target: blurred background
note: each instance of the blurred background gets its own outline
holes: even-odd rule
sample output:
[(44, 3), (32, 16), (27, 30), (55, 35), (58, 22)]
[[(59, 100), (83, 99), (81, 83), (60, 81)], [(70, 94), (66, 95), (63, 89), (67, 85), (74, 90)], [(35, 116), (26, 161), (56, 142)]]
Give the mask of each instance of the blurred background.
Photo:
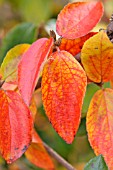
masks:
[[(17, 44), (22, 43), (31, 43), (38, 38), (45, 37), (49, 37), (49, 30), (55, 30), (55, 24), (57, 16), (60, 11), (67, 3), (72, 2), (72, 0), (6, 0), (0, 0), (0, 64), (8, 51), (11, 48)], [(88, 142), (87, 138), (87, 134), (85, 125), (86, 121), (85, 118), (90, 100), (93, 95), (99, 88), (99, 87), (93, 84), (88, 85), (83, 107), (82, 112), (82, 118), (80, 127), (78, 132), (73, 143), (74, 144), (69, 145), (64, 142), (57, 134), (54, 130), (46, 117), (42, 103), (40, 89), (35, 94), (35, 99), (37, 106), (37, 113), (35, 123), (35, 127), (41, 138), (50, 146), (63, 157), (79, 170), (83, 170), (85, 163), (95, 156)], [(28, 161), (23, 154), (21, 158), (11, 165), (7, 165), (4, 160), (0, 157), (0, 170), (41, 170), (35, 166)], [(109, 19), (113, 11), (113, 0), (103, 0), (103, 2), (105, 9), (104, 15), (101, 21), (93, 30), (97, 31), (101, 28), (106, 28), (107, 24), (109, 23)], [(65, 170), (65, 168), (63, 167), (54, 160), (56, 166), (58, 170)], [(78, 2), (76, 1), (73, 0), (73, 2)], [(21, 36), (19, 36), (22, 35), (22, 39)]]

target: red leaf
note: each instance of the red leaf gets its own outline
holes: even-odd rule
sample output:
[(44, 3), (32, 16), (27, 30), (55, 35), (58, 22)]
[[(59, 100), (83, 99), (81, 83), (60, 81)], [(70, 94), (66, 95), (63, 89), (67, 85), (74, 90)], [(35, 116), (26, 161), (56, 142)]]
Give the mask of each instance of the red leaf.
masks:
[(77, 132), (80, 121), (82, 103), (86, 87), (86, 75), (82, 67), (81, 66), (74, 58), (71, 54), (65, 51), (59, 51), (61, 52), (56, 52), (52, 54), (47, 63), (45, 64), (42, 76), (42, 96), (44, 105), (46, 112), (46, 113), (52, 124), (55, 129), (62, 138), (68, 143), (72, 143), (73, 140), (76, 133)]
[(60, 50), (64, 50), (69, 52), (70, 53), (74, 56), (78, 54), (80, 52), (85, 41), (91, 37), (96, 34), (96, 32), (92, 32), (80, 38), (75, 39), (71, 40), (63, 38), (62, 38), (60, 46), (59, 45)]
[(104, 157), (106, 162), (111, 170), (113, 170), (113, 90), (106, 88), (108, 89), (103, 89), (96, 92), (92, 99), (88, 110), (87, 117), (87, 124), (88, 138), (92, 147), (93, 148), (96, 155), (98, 155), (102, 154)]
[(43, 145), (42, 141), (36, 132), (34, 131), (33, 135), (33, 139), (32, 143), (28, 149), (25, 153), (26, 156), (29, 161), (35, 165), (41, 168), (48, 170), (54, 170), (54, 166), (52, 161)]
[(29, 109), (27, 107), (24, 103), (21, 98), (16, 92), (12, 91), (6, 91), (0, 90), (0, 151), (2, 155), (8, 163), (12, 163), (13, 162), (20, 157), (25, 152), (29, 145), (31, 141), (32, 135), (32, 120)]
[(85, 35), (98, 23), (102, 16), (103, 12), (103, 6), (101, 2), (94, 1), (90, 2), (92, 1), (88, 2), (80, 2), (70, 3), (63, 8), (63, 9), (58, 16), (58, 18), (56, 24), (56, 29), (58, 34), (63, 37), (69, 39), (75, 39)]
[(32, 94), (34, 90), (36, 83), (40, 70), (40, 68), (44, 60), (47, 56), (50, 50), (53, 43), (53, 39), (51, 38), (49, 39), (45, 38), (41, 38), (32, 44), (28, 50), (24, 54), (22, 57), (22, 59), (19, 64), (18, 69), (18, 84), (20, 92), (26, 104), (29, 105), (31, 100)]

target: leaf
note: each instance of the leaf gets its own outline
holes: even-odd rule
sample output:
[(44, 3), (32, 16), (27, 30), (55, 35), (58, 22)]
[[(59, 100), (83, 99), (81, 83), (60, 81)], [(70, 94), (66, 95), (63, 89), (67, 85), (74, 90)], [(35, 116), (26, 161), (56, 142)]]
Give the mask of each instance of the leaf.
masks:
[(110, 85), (113, 90), (113, 76), (112, 74), (110, 81)]
[(61, 43), (59, 47), (61, 49), (59, 50), (64, 50), (69, 52), (70, 53), (74, 56), (78, 54), (81, 50), (84, 43), (84, 42), (92, 36), (96, 34), (95, 32), (90, 32), (92, 33), (89, 33), (86, 35), (80, 38), (75, 39), (71, 40), (63, 38), (61, 39)]
[(48, 39), (46, 38), (42, 38), (33, 43), (30, 47), (22, 57), (22, 58), (19, 64), (18, 69), (18, 84), (20, 92), (22, 96), (22, 97), (27, 105), (29, 105), (31, 100), (32, 94), (34, 90), (36, 83), (40, 70), (40, 68), (42, 64), (48, 55), (53, 44), (53, 40), (52, 38)]
[[(20, 0), (19, 3), (19, 9), (24, 19), (24, 20), (38, 24), (39, 24), (46, 21), (51, 17), (52, 13), (52, 0), (46, 1), (48, 0), (37, 0), (39, 1), (35, 0), (32, 0), (32, 3), (31, 0)], [(38, 7), (38, 11), (37, 9)]]
[(45, 64), (44, 69), (42, 75), (42, 96), (43, 102), (45, 109), (47, 115), (57, 133), (68, 143), (72, 143), (73, 140), (76, 133), (77, 132), (80, 121), (82, 103), (86, 88), (86, 76), (84, 71), (80, 64), (77, 62), (71, 54), (65, 51), (60, 51), (52, 54), (49, 59), (47, 63)]
[(27, 151), (26, 150), (25, 155), (30, 162), (39, 167), (47, 170), (54, 170), (54, 166), (52, 161), (43, 145), (42, 141), (38, 135), (34, 130), (33, 133), (33, 140)]
[(89, 39), (85, 42), (81, 52), (81, 60), (88, 77), (90, 79), (93, 81), (98, 83), (105, 82), (109, 81), (111, 78), (112, 73), (113, 75), (113, 45), (104, 31), (102, 31), (100, 32)]
[(88, 110), (89, 105), (92, 98), (96, 91), (100, 89), (100, 87), (93, 83), (91, 83), (87, 85), (87, 87), (85, 95), (84, 100), (82, 107), (82, 118), (85, 117)]
[(113, 106), (112, 108), (113, 102), (113, 90), (108, 88), (104, 89), (103, 89), (96, 92), (92, 99), (88, 110), (87, 117), (87, 128), (89, 141), (96, 155), (102, 154), (103, 155), (106, 162), (110, 169), (111, 170), (113, 169), (113, 144), (112, 146), (113, 140), (112, 134), (113, 132)]
[(2, 42), (2, 45), (0, 51), (0, 64), (2, 63), (3, 59), (5, 56), (7, 52), (8, 51), (13, 47), (16, 45), (25, 43), (29, 43), (28, 44), (33, 42), (36, 38), (36, 29), (37, 29), (35, 25), (31, 23), (24, 23), (20, 24), (16, 26), (8, 32)]
[(100, 155), (90, 160), (86, 165), (84, 169), (85, 170), (108, 170), (108, 168), (105, 162), (104, 161), (103, 157), (101, 156), (103, 155)]
[(80, 124), (79, 128), (77, 132), (76, 136), (79, 137), (87, 135), (86, 128), (86, 118), (82, 118)]
[(83, 36), (90, 32), (94, 26), (98, 23), (101, 18), (103, 14), (103, 6), (101, 2), (93, 1), (89, 1), (91, 2), (78, 2), (70, 3), (63, 8), (63, 9), (58, 16), (56, 24), (56, 30), (59, 35), (65, 38), (70, 39), (75, 39)]
[(32, 120), (29, 109), (27, 107), (24, 103), (20, 96), (15, 92), (13, 91), (6, 91), (0, 90), (0, 132), (0, 151), (2, 155), (7, 162), (7, 163), (11, 163), (13, 162), (20, 157), (25, 152), (29, 145), (31, 141), (32, 135)]
[(35, 122), (35, 117), (37, 113), (37, 106), (34, 98), (32, 98), (31, 103), (29, 108), (32, 114), (32, 117)]
[(6, 90), (10, 90), (14, 91), (18, 89), (16, 88), (18, 88), (16, 84), (8, 83), (4, 82), (4, 84), (2, 86), (3, 89)]
[(2, 79), (6, 81), (4, 82), (8, 82), (12, 83), (11, 82), (13, 83), (17, 81), (17, 72), (18, 64), (24, 52), (27, 51), (30, 46), (29, 44), (20, 44), (22, 45), (18, 45), (11, 49), (10, 49), (5, 57), (1, 66), (1, 69)]

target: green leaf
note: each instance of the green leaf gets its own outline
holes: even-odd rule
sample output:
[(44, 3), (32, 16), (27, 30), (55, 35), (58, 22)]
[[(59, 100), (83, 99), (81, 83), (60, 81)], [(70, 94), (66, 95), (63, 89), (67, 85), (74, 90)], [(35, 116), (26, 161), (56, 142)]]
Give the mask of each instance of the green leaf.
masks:
[(19, 0), (19, 11), (21, 12), (23, 19), (29, 22), (32, 22), (37, 24), (38, 22), (38, 24), (45, 21), (50, 18), (50, 17), (52, 14), (52, 0), (31, 0), (33, 1), (29, 0)]
[(93, 83), (90, 84), (89, 85), (88, 83), (87, 88), (84, 100), (82, 108), (82, 118), (85, 117), (89, 106), (89, 104), (92, 98), (96, 91), (100, 89), (100, 87)]
[(82, 118), (84, 119), (81, 119), (81, 122), (76, 136), (78, 137), (83, 136), (87, 134), (86, 127), (86, 118)]
[(1, 48), (0, 49), (0, 64), (2, 63), (3, 59), (5, 56), (8, 50), (15, 46), (15, 45), (19, 44), (28, 43), (32, 43), (36, 38), (36, 25), (35, 25), (31, 23), (24, 23), (20, 24), (16, 26), (8, 32), (4, 39), (3, 39)]
[(108, 170), (108, 168), (105, 162), (103, 157), (101, 156), (103, 155), (100, 155), (90, 160), (86, 165), (84, 169), (85, 170)]

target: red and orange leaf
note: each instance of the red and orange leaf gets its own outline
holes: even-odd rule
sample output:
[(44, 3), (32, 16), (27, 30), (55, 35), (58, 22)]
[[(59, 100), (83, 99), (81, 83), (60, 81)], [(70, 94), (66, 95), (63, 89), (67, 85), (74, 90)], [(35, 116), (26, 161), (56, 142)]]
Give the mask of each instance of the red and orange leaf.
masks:
[(11, 163), (13, 162), (20, 157), (25, 152), (29, 145), (31, 141), (32, 137), (32, 120), (29, 109), (27, 107), (24, 103), (20, 96), (15, 92), (13, 91), (6, 91), (0, 90), (0, 151), (2, 155), (7, 162), (7, 163)]
[(111, 89), (105, 89), (97, 91), (92, 99), (88, 110), (87, 117), (87, 128), (89, 141), (96, 155), (102, 154), (104, 157), (106, 162), (111, 170), (113, 170), (113, 131), (113, 90)]
[(45, 65), (44, 68), (42, 75), (42, 97), (46, 113), (54, 128), (63, 139), (68, 143), (72, 143), (73, 140), (76, 133), (77, 132), (80, 121), (81, 114), (81, 110), (83, 99), (85, 93), (86, 87), (86, 76), (84, 71), (80, 64), (77, 62), (71, 54), (65, 51), (60, 51), (52, 54)]
[(88, 77), (91, 80), (98, 83), (102, 82), (106, 82), (110, 80), (113, 73), (113, 45), (109, 39), (107, 35), (104, 31), (102, 31), (90, 38), (85, 42), (81, 51), (81, 61)]
[(65, 38), (70, 39), (75, 39), (85, 35), (90, 32), (95, 25), (99, 22), (103, 14), (103, 6), (101, 2), (94, 1), (91, 1), (87, 2), (78, 2), (70, 3), (63, 8), (63, 9), (58, 16), (56, 24), (56, 30), (59, 35)]
[(27, 151), (25, 153), (26, 156), (29, 161), (35, 165), (41, 168), (48, 170), (54, 170), (54, 166), (52, 161), (46, 150), (43, 145), (42, 141), (36, 132), (34, 130), (33, 135), (33, 139), (32, 143), (29, 147)]
[(42, 64), (48, 55), (52, 45), (53, 45), (53, 38), (48, 39), (46, 38), (42, 38), (33, 43), (24, 55), (23, 55), (18, 67), (18, 82), (19, 90), (22, 96), (22, 97), (27, 105), (29, 105), (31, 100), (32, 94), (34, 90), (39, 74), (40, 70), (40, 68)]
[(59, 50), (64, 50), (69, 52), (70, 53), (74, 56), (78, 54), (80, 52), (85, 41), (97, 33), (93, 32), (90, 32), (92, 33), (89, 33), (86, 35), (80, 38), (75, 39), (71, 40), (63, 38), (61, 39), (61, 43), (59, 47), (61, 49)]

